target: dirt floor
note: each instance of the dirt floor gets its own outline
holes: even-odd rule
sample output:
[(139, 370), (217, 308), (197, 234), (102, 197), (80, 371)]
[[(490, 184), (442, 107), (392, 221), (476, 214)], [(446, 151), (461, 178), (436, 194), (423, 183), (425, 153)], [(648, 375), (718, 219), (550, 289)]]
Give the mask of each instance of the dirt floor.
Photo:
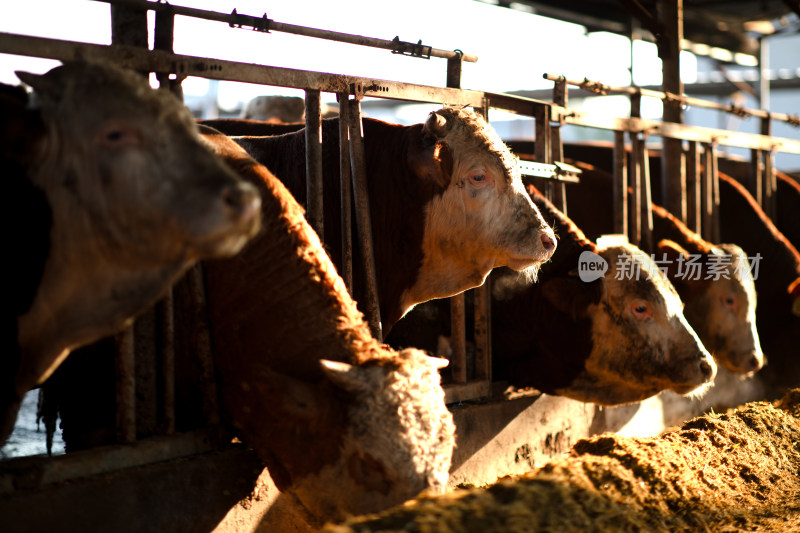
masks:
[(736, 532), (743, 531), (800, 532), (800, 389), (795, 389), (775, 405), (764, 402), (750, 403), (726, 413), (705, 415), (686, 422), (681, 428), (656, 438), (629, 438), (606, 434), (578, 441), (568, 455), (524, 476), (504, 478), (488, 488), (463, 488), (438, 497), (424, 497), (377, 515), (355, 518), (345, 524), (324, 529), (330, 533), (395, 532), (466, 532), (470, 533), (555, 531), (560, 532), (618, 531), (667, 532), (683, 531)]

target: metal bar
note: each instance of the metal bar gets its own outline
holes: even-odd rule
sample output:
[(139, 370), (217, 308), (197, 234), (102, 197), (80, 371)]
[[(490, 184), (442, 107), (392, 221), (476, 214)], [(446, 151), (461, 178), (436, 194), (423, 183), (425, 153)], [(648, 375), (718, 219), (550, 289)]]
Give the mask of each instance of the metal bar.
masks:
[(681, 105), (713, 109), (735, 114), (740, 116), (745, 115), (761, 118), (771, 117), (776, 120), (783, 121), (795, 126), (800, 126), (800, 118), (795, 115), (780, 113), (771, 113), (765, 110), (738, 107), (732, 104), (725, 105), (717, 102), (686, 96), (679, 93), (667, 91), (658, 91), (637, 87), (619, 87), (607, 85), (587, 78), (580, 80), (569, 79), (559, 75), (543, 74), (544, 79), (552, 81), (563, 79), (567, 84), (579, 87), (584, 90), (602, 95), (615, 94), (631, 94), (638, 93), (644, 96), (662, 100), (674, 102)]
[(445, 403), (450, 404), (481, 398), (489, 397), (491, 394), (491, 381), (474, 381), (463, 384), (456, 384), (446, 385), (443, 387), (445, 395)]
[(771, 219), (775, 220), (777, 213), (776, 200), (777, 202), (776, 194), (777, 180), (774, 162), (774, 155), (771, 151), (764, 153), (764, 181), (765, 185), (764, 192), (764, 209), (766, 213)]
[(307, 198), (306, 202), (307, 218), (312, 227), (318, 235), (321, 241), (324, 241), (322, 153), (322, 138), (320, 100), (320, 90), (305, 90), (305, 132), (306, 154), (306, 188)]
[(710, 241), (713, 233), (712, 225), (713, 205), (713, 177), (712, 147), (711, 143), (703, 143), (704, 152), (703, 153), (703, 174), (701, 191), (702, 207), (702, 221), (701, 226), (702, 232), (701, 234), (704, 239)]
[(615, 137), (613, 154), (614, 160), (613, 185), (614, 232), (620, 234), (628, 235), (628, 199), (627, 192), (628, 188), (627, 157), (623, 131), (615, 131), (613, 136)]
[(451, 317), (451, 340), (452, 354), (451, 367), (453, 379), (455, 383), (467, 383), (466, 340), (465, 315), (465, 297), (463, 292), (450, 297)]
[(373, 244), (371, 219), (366, 170), (366, 163), (363, 144), (362, 125), (359, 100), (355, 98), (348, 101), (350, 115), (349, 120), (351, 168), (353, 185), (354, 201), (356, 212), (356, 221), (360, 239), (362, 254), (362, 263), (364, 268), (366, 285), (366, 300), (362, 302), (367, 320), (373, 335), (377, 340), (382, 340), (382, 331)]
[(212, 345), (203, 271), (201, 264), (197, 264), (187, 271), (186, 278), (191, 308), (194, 315), (192, 322), (195, 326), (192, 339), (194, 344), (193, 350), (198, 362), (200, 373), (200, 385), (202, 392), (202, 407), (203, 417), (206, 422), (213, 425), (220, 423), (219, 399), (212, 349)]
[(759, 149), (751, 149), (750, 172), (746, 185), (747, 189), (761, 206), (763, 207), (763, 200), (762, 196), (764, 187), (763, 185), (764, 177), (764, 166), (763, 157), (764, 151)]
[(133, 443), (136, 439), (136, 400), (134, 339), (133, 326), (129, 326), (115, 337), (117, 348), (115, 357), (116, 389), (116, 426), (117, 442), (122, 443)]
[[(539, 107), (534, 110), (535, 126), (535, 152), (536, 162), (548, 165), (552, 163), (551, 142), (551, 131), (550, 124), (551, 116), (549, 107)], [(548, 183), (543, 192), (548, 200), (553, 200), (553, 189), (552, 184)]]
[(642, 209), (643, 211), (641, 190), (642, 186), (642, 155), (641, 144), (637, 133), (630, 133), (631, 147), (631, 156), (630, 169), (632, 194), (629, 214), (631, 218), (629, 239), (631, 243), (637, 246), (642, 246)]
[(582, 171), (578, 168), (568, 164), (560, 162), (556, 162), (553, 164), (544, 164), (536, 162), (524, 160), (518, 160), (516, 166), (522, 176), (550, 179), (567, 182), (576, 183), (580, 182), (578, 176)]
[[(245, 27), (266, 33), (275, 31), (376, 48), (388, 49), (394, 52), (423, 57), (452, 58), (461, 52), (437, 49), (417, 43), (401, 42), (397, 36), (394, 40), (387, 40), (289, 24), (275, 21), (267, 18), (266, 13), (261, 17), (238, 14), (235, 9), (231, 14), (227, 14), (157, 2), (144, 2), (136, 0), (94, 0), (116, 6), (124, 6), (132, 9), (143, 10), (151, 10), (159, 12), (169, 8), (179, 15), (208, 20), (228, 23), (232, 27)], [(477, 56), (469, 54), (463, 54), (463, 61), (474, 62), (478, 60)]]
[(72, 42), (4, 33), (0, 33), (0, 53), (55, 59), (65, 61), (94, 59), (112, 61), (123, 67), (144, 71), (161, 72), (171, 72), (181, 76), (197, 76), (212, 79), (225, 80), (301, 89), (313, 89), (333, 93), (348, 91), (353, 84), (360, 95), (423, 102), (444, 103), (466, 106), (481, 106), (485, 94), (477, 91), (416, 85), (399, 82), (268, 66), (175, 54), (157, 50), (148, 50), (120, 45), (111, 46)]
[(159, 374), (161, 398), (161, 408), (159, 424), (161, 432), (165, 434), (171, 434), (175, 432), (175, 336), (173, 291), (170, 289), (165, 297), (156, 304), (156, 312), (158, 333), (157, 337), (158, 341), (157, 347), (160, 363), (160, 370)]
[[(561, 126), (564, 124), (563, 119), (559, 119), (558, 124), (551, 127), (551, 156), (554, 161), (563, 161), (564, 156), (563, 151), (563, 144), (561, 136)], [(554, 184), (554, 205), (567, 216), (566, 193), (566, 184), (562, 182)], [(553, 100), (557, 105), (567, 108), (567, 88), (566, 83), (562, 81), (555, 82), (553, 90)]]
[[(776, 213), (775, 197), (776, 181), (773, 152), (771, 150), (762, 152), (763, 162), (763, 188), (762, 207), (770, 218), (774, 217)], [(771, 121), (769, 117), (761, 120), (760, 131), (761, 135), (769, 136), (771, 132)]]
[(490, 296), (491, 292), (491, 276), (488, 276), (486, 280), (482, 286), (473, 289), (474, 299), (474, 315), (475, 327), (474, 332), (475, 346), (474, 365), (475, 373), (474, 378), (477, 380), (487, 380), (491, 381), (492, 377), (491, 366), (492, 350), (491, 352), (491, 300)]
[(461, 87), (461, 81), (463, 60), (463, 56), (459, 50), (457, 55), (448, 59), (447, 72), (446, 87), (460, 89)]
[(353, 254), (352, 231), (352, 194), (351, 169), (349, 139), (349, 97), (347, 93), (336, 93), (339, 104), (339, 149), (340, 189), (342, 248), (342, 255), (341, 274), (349, 293), (353, 295)]
[(698, 234), (701, 234), (702, 207), (701, 198), (701, 184), (702, 178), (700, 156), (700, 150), (697, 142), (690, 142), (687, 160), (687, 171), (686, 175), (687, 183), (687, 226)]
[(719, 185), (718, 156), (715, 144), (712, 143), (708, 145), (710, 153), (709, 157), (710, 161), (711, 175), (711, 230), (709, 240), (714, 243), (720, 243), (720, 231), (719, 212), (720, 196)]
[(642, 181), (641, 194), (641, 224), (642, 242), (641, 247), (646, 250), (654, 250), (653, 233), (652, 197), (651, 188), (649, 157), (646, 144), (646, 136), (639, 141), (641, 154), (640, 158), (641, 164), (641, 177)]

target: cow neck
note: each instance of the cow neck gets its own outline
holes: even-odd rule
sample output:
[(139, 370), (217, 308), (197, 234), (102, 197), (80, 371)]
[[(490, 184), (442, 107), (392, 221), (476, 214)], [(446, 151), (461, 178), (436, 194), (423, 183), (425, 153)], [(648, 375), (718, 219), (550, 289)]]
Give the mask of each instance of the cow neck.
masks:
[[(703, 239), (695, 232), (691, 230), (682, 222), (662, 207), (652, 203), (653, 225), (653, 244), (662, 239), (668, 239), (674, 241), (691, 254), (694, 254), (706, 256), (715, 252), (715, 245)], [(647, 250), (650, 252), (655, 252), (655, 250)]]
[(719, 177), (720, 191), (720, 209), (725, 209), (727, 213), (720, 212), (720, 218), (727, 220), (737, 220), (741, 222), (734, 227), (729, 224), (721, 224), (722, 240), (736, 243), (743, 248), (748, 257), (753, 257), (760, 252), (762, 264), (759, 268), (759, 274), (755, 279), (756, 289), (761, 305), (776, 306), (780, 309), (790, 309), (791, 302), (787, 290), (790, 283), (800, 276), (800, 254), (772, 222), (745, 189), (737, 181), (721, 173)]
[(537, 191), (532, 195), (532, 199), (539, 210), (543, 218), (553, 229), (558, 241), (556, 249), (550, 260), (541, 267), (539, 277), (544, 280), (549, 276), (565, 275), (578, 267), (578, 259), (580, 254), (585, 251), (591, 251), (597, 253), (597, 247), (584, 234), (578, 226), (561, 211)]

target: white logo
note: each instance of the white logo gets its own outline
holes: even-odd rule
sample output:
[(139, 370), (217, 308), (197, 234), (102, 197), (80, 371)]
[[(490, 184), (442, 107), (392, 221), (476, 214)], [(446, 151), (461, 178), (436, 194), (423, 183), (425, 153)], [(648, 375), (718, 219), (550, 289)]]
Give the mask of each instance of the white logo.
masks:
[(586, 250), (581, 253), (579, 257), (578, 275), (581, 281), (589, 283), (596, 280), (604, 276), (608, 269), (608, 263), (604, 258), (593, 252)]

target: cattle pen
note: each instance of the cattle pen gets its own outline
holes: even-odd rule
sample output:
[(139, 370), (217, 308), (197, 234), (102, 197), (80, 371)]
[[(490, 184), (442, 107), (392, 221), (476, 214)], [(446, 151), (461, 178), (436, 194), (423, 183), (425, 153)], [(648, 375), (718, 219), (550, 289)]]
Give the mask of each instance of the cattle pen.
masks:
[[(0, 53), (60, 60), (104, 60), (144, 73), (155, 73), (161, 88), (181, 94), (180, 84), (187, 76), (304, 90), (308, 221), (324, 242), (322, 204), (321, 93), (335, 94), (339, 105), (342, 233), (348, 240), (354, 223), (359, 244), (345, 242), (342, 263), (335, 266), (350, 289), (355, 260), (368, 272), (367, 301), (360, 303), (374, 337), (382, 340), (361, 125), (364, 98), (470, 107), (488, 121), (492, 109), (534, 119), (532, 152), (517, 163), (524, 182), (535, 186), (562, 211), (568, 214), (567, 187), (581, 187), (581, 169), (565, 159), (561, 132), (568, 127), (613, 131), (613, 179), (614, 231), (635, 245), (652, 245), (650, 150), (654, 140), (662, 139), (662, 193), (667, 207), (693, 230), (712, 242), (720, 242), (719, 146), (750, 149), (746, 186), (769, 216), (777, 218), (775, 153), (800, 154), (800, 140), (769, 135), (774, 121), (800, 126), (799, 117), (684, 97), (680, 89), (648, 90), (636, 87), (616, 87), (544, 72), (542, 77), (553, 82), (552, 98), (545, 100), (460, 87), (462, 62), (478, 61), (475, 55), (410, 42), (381, 40), (285, 24), (263, 17), (221, 13), (138, 0), (101, 0), (111, 5), (112, 45), (98, 45), (0, 32)], [(114, 444), (64, 455), (16, 458), (0, 461), (0, 513), (9, 531), (72, 530), (265, 531), (292, 518), (279, 502), (279, 492), (255, 453), (235, 440), (222, 428), (201, 265), (191, 270), (160, 303), (114, 339), (115, 413)], [(487, 283), (470, 291), (471, 307), (463, 293), (450, 299), (452, 355), (444, 389), (458, 432), (449, 485), (486, 485), (503, 476), (523, 473), (569, 450), (578, 439), (606, 432), (638, 436), (653, 435), (711, 408), (727, 408), (764, 397), (757, 383), (743, 382), (733, 396), (690, 400), (668, 395), (617, 407), (603, 407), (533, 391), (506, 392), (507, 384), (492, 379), (491, 287)], [(182, 55), (173, 52), (174, 17), (194, 17), (229, 25), (232, 31), (285, 32), (385, 49), (408, 58), (444, 59), (442, 87)], [(760, 135), (681, 124), (680, 116), (667, 110), (689, 105), (711, 108), (721, 112), (760, 120)], [(197, 362), (200, 414), (188, 425), (180, 420), (181, 377), (176, 369), (176, 343), (187, 343)], [(630, 116), (614, 118), (568, 107), (570, 85), (597, 94), (624, 94), (630, 98)], [(652, 98), (664, 101), (664, 121), (641, 119), (641, 99)], [(147, 45), (147, 11), (155, 11), (154, 48)], [(110, 502), (126, 502), (124, 511), (109, 508)], [(468, 334), (475, 350), (468, 350)]]

